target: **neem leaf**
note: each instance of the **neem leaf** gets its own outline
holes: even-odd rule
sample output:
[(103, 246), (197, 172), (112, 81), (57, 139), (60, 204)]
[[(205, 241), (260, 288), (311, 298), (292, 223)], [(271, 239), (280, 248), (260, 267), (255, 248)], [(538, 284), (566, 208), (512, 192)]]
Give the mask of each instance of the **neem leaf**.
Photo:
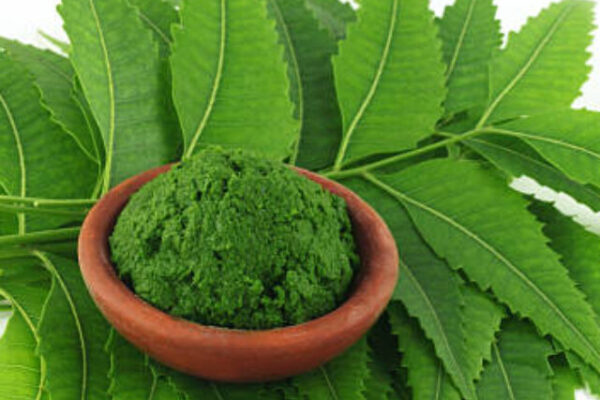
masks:
[[(40, 104), (40, 93), (35, 86), (31, 77), (24, 68), (10, 59), (7, 54), (0, 54), (0, 186), (6, 195), (23, 197), (60, 198), (86, 198), (91, 195), (96, 179), (96, 169), (93, 162), (83, 153), (77, 143), (55, 123), (51, 119), (49, 112)], [(55, 227), (73, 219), (62, 217), (36, 217), (20, 214), (18, 220), (18, 233)], [(64, 179), (72, 175), (77, 170), (77, 180)]]
[(177, 146), (180, 141), (168, 110), (170, 95), (162, 81), (164, 72), (159, 59), (158, 47), (153, 38), (151, 32), (138, 17), (137, 11), (124, 0), (94, 0), (82, 2), (78, 0), (64, 0), (59, 9), (65, 23), (64, 27), (72, 44), (71, 59), (104, 139), (106, 157), (103, 187), (104, 191), (126, 178), (155, 166), (172, 161), (176, 158)]
[(386, 221), (401, 251), (400, 271), (398, 284), (393, 297), (402, 301), (410, 315), (418, 319), (427, 337), (434, 342), (436, 355), (443, 361), (445, 368), (465, 397), (474, 395), (474, 387), (471, 381), (479, 374), (480, 366), (469, 371), (466, 359), (465, 334), (463, 327), (463, 297), (461, 289), (462, 281), (448, 266), (445, 262), (437, 257), (419, 235), (404, 207), (398, 200), (374, 185), (364, 180), (355, 179), (343, 182), (371, 204)]
[(457, 389), (452, 385), (451, 380), (445, 371), (442, 363), (435, 355), (432, 343), (427, 340), (415, 320), (410, 318), (401, 304), (396, 302), (389, 305), (388, 310), (392, 331), (398, 338), (399, 349), (402, 353), (402, 365), (408, 369), (408, 383), (412, 389), (414, 399), (459, 400), (461, 396)]
[(445, 94), (444, 81), (444, 66), (441, 60), (440, 47), (432, 14), (426, 2), (419, 0), (363, 0), (357, 13), (358, 22), (349, 26), (347, 38), (340, 45), (339, 55), (334, 57), (335, 81), (342, 114), (344, 135), (334, 165), (334, 170), (339, 170), (343, 164), (379, 153), (396, 152), (414, 147), (419, 140), (431, 134), (435, 124), (443, 112), (441, 105)]
[(9, 300), (12, 305), (13, 313), (8, 322), (4, 334), (0, 340), (0, 363), (2, 370), (0, 377), (0, 397), (4, 399), (20, 398), (25, 399), (40, 400), (48, 396), (44, 389), (45, 371), (45, 365), (43, 360), (37, 353), (39, 338), (37, 331), (37, 326), (45, 299), (48, 292), (49, 281), (45, 275), (32, 273), (28, 260), (11, 260), (10, 267), (2, 271), (0, 278), (0, 297)]
[(532, 326), (522, 321), (512, 320), (503, 324), (498, 343), (493, 345), (492, 360), (486, 367), (478, 385), (478, 395), (481, 400), (518, 399), (545, 400), (553, 398), (551, 380), (552, 371), (548, 359), (554, 352), (548, 340), (540, 337)]
[(465, 144), (485, 158), (511, 178), (517, 178), (525, 176), (535, 179), (540, 184), (551, 188), (556, 191), (565, 193), (596, 211), (600, 211), (600, 193), (589, 187), (570, 179), (553, 166), (549, 164), (529, 145), (520, 139), (506, 136), (488, 135), (466, 140)]
[(440, 35), (444, 58), (447, 66), (446, 75), (446, 84), (448, 88), (448, 93), (444, 104), (448, 113), (458, 112), (476, 106), (484, 105), (488, 99), (489, 77), (489, 65), (493, 52), (498, 49), (501, 43), (500, 22), (495, 18), (496, 8), (491, 0), (457, 0), (453, 5), (446, 8), (443, 16), (440, 21)]
[[(572, 219), (561, 214), (551, 206), (536, 202), (533, 212), (545, 223), (544, 232), (551, 240), (550, 247), (561, 255), (561, 261), (569, 271), (570, 275), (578, 284), (579, 289), (586, 295), (587, 300), (597, 314), (600, 310), (600, 272), (598, 268), (598, 258), (600, 254), (600, 238), (576, 223)], [(566, 357), (570, 366), (578, 372), (582, 379), (594, 393), (600, 394), (600, 374), (589, 366), (582, 358), (571, 352), (566, 352)]]
[(155, 400), (179, 400), (180, 398), (176, 391), (169, 382), (151, 367), (148, 356), (144, 354), (134, 347), (111, 328), (106, 347), (107, 355), (110, 355), (110, 370), (107, 369), (110, 382), (108, 393), (111, 399), (118, 400), (144, 399)]
[(534, 18), (530, 19), (520, 32), (510, 34), (507, 46), (495, 57), (491, 65), (491, 90), (489, 103), (478, 124), (479, 127), (495, 122), (552, 109), (568, 108), (580, 92), (580, 87), (586, 79), (590, 68), (586, 63), (589, 57), (587, 50), (591, 40), (593, 2), (581, 0), (565, 0), (552, 5)]
[(84, 102), (79, 102), (73, 95), (75, 73), (68, 59), (47, 50), (40, 49), (14, 41), (0, 38), (0, 45), (9, 51), (10, 56), (26, 67), (33, 75), (36, 83), (42, 94), (42, 100), (52, 114), (55, 121), (62, 125), (65, 131), (70, 134), (89, 158), (96, 163), (100, 162), (102, 156), (100, 137), (95, 127), (91, 127), (85, 116), (84, 110), (90, 107)]
[(365, 400), (363, 393), (365, 389), (365, 381), (368, 377), (369, 372), (368, 365), (368, 345), (364, 338), (344, 353), (328, 363), (319, 367), (312, 371), (292, 378), (293, 382), (297, 388), (302, 398), (329, 400), (337, 400), (346, 399)]
[(276, 21), (280, 40), (285, 49), (285, 55), (288, 66), (288, 75), (290, 82), (290, 97), (296, 106), (295, 115), (301, 122), (300, 134), (290, 159), (290, 163), (314, 170), (324, 168), (332, 164), (341, 138), (341, 116), (336, 97), (331, 59), (337, 48), (334, 39), (329, 37), (326, 31), (321, 29), (303, 0), (268, 0), (267, 5), (272, 18)]
[(531, 319), (544, 334), (550, 333), (567, 348), (573, 350), (600, 370), (600, 331), (592, 309), (558, 260), (558, 256), (546, 246), (546, 240), (541, 231), (541, 226), (527, 210), (527, 202), (518, 194), (507, 187), (503, 181), (473, 161), (441, 160), (425, 162), (397, 173), (372, 179), (406, 206), (416, 226), (430, 246), (455, 269), (461, 269), (484, 290), (491, 288), (497, 298), (508, 305), (512, 311)]
[(139, 17), (153, 33), (156, 41), (158, 42), (160, 50), (162, 56), (166, 56), (169, 54), (172, 41), (171, 29), (172, 25), (178, 22), (179, 18), (178, 14), (174, 6), (163, 0), (129, 0), (130, 4), (137, 7)]
[(87, 291), (76, 263), (68, 259), (40, 252), (33, 252), (52, 277), (53, 281), (39, 326), (40, 346), (40, 355), (46, 360), (47, 368), (46, 385), (53, 400), (86, 398), (97, 399), (107, 398), (109, 383), (107, 372), (109, 368), (109, 358), (103, 349), (109, 330), (109, 325), (97, 309)]
[(600, 113), (584, 110), (567, 110), (518, 119), (488, 130), (491, 132), (519, 138), (531, 145), (546, 159), (558, 169), (573, 180), (582, 184), (592, 184), (600, 186), (600, 176), (596, 172), (600, 165), (600, 142), (598, 138), (598, 127), (600, 127)]
[(328, 30), (331, 36), (337, 40), (341, 40), (345, 38), (347, 24), (351, 23), (356, 21), (356, 14), (352, 7), (349, 3), (343, 3), (338, 0), (305, 0), (306, 5), (313, 13), (322, 26)]
[(174, 30), (174, 41), (171, 59), (174, 100), (182, 127), (185, 147), (184, 157), (188, 157), (206, 145), (220, 145), (225, 147), (252, 150), (269, 158), (282, 160), (291, 154), (292, 146), (297, 137), (298, 123), (293, 117), (292, 104), (288, 97), (288, 84), (283, 57), (283, 48), (279, 45), (274, 21), (267, 17), (266, 0), (256, 1), (197, 0), (185, 3), (181, 11), (182, 24)]

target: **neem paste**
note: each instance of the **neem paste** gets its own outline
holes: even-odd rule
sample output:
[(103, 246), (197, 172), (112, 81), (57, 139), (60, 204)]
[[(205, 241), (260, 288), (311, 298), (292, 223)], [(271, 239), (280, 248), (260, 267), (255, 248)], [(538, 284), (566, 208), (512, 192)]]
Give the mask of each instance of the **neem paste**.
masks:
[(168, 313), (204, 324), (243, 329), (263, 329), (300, 323), (322, 315), (336, 308), (344, 299), (358, 261), (345, 202), (281, 164), (261, 159), (243, 152), (210, 148), (151, 181), (134, 195), (119, 217), (110, 240), (113, 260), (120, 275), (141, 298)]

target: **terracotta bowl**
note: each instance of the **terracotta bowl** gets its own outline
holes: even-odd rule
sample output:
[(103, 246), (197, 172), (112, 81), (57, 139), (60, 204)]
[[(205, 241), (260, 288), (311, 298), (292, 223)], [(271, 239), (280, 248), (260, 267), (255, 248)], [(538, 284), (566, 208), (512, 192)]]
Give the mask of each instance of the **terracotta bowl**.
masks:
[(361, 257), (361, 268), (349, 297), (339, 308), (321, 317), (298, 325), (261, 331), (239, 330), (202, 325), (172, 316), (157, 309), (136, 296), (118, 277), (111, 262), (108, 240), (117, 217), (128, 201), (129, 197), (148, 181), (169, 170), (171, 166), (167, 165), (143, 173), (125, 181), (105, 195), (89, 213), (83, 224), (79, 240), (79, 260), (84, 280), (93, 299), (103, 314), (121, 335), (150, 356), (175, 369), (200, 377), (218, 381), (245, 382), (276, 380), (311, 370), (340, 354), (363, 336), (384, 310), (393, 292), (398, 276), (398, 255), (394, 240), (387, 226), (372, 208), (351, 191), (341, 185), (305, 170), (297, 169), (299, 173), (318, 183), (331, 192), (346, 199)]

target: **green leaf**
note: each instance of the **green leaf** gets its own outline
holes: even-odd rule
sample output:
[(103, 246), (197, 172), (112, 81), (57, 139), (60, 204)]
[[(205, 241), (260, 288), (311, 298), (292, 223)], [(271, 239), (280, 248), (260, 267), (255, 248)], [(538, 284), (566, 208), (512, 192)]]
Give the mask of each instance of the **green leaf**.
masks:
[(432, 343), (427, 340), (415, 320), (410, 318), (400, 303), (394, 302), (388, 306), (388, 313), (393, 333), (398, 336), (399, 350), (403, 353), (402, 365), (408, 369), (408, 384), (412, 387), (414, 399), (455, 400), (461, 399), (459, 392), (452, 384), (450, 378), (446, 373), (442, 363), (435, 355)]
[(93, 0), (82, 2), (78, 0), (63, 0), (59, 10), (65, 22), (64, 26), (72, 44), (71, 59), (101, 132), (106, 150), (103, 189), (105, 193), (110, 187), (126, 178), (155, 166), (175, 160), (179, 139), (168, 111), (169, 94), (162, 82), (164, 71), (159, 59), (158, 46), (154, 41), (150, 30), (143, 25), (135, 10), (123, 0)]
[(597, 128), (600, 123), (600, 113), (583, 110), (565, 110), (516, 120), (491, 129), (490, 132), (522, 139), (534, 148), (546, 159), (558, 169), (573, 180), (583, 184), (591, 183), (595, 185), (600, 185), (600, 178), (596, 172), (600, 164), (600, 144), (597, 138)]
[(54, 278), (44, 309), (39, 327), (40, 344), (39, 349), (47, 364), (46, 385), (53, 400), (94, 399), (106, 399), (109, 382), (107, 375), (109, 368), (109, 357), (104, 351), (104, 343), (109, 332), (109, 325), (100, 313), (89, 296), (76, 263), (68, 259), (39, 252), (33, 253)]
[(435, 124), (443, 112), (441, 104), (445, 95), (444, 82), (444, 66), (441, 61), (440, 46), (432, 14), (423, 0), (364, 0), (358, 12), (358, 23), (350, 25), (347, 39), (341, 43), (339, 55), (334, 57), (335, 82), (342, 113), (344, 135), (334, 165), (334, 170), (339, 170), (343, 164), (375, 154), (394, 152), (414, 147), (418, 141), (431, 134)]
[(369, 374), (365, 382), (365, 387), (364, 396), (366, 400), (388, 400), (394, 393), (393, 381), (398, 381), (397, 376), (397, 371), (401, 368), (400, 359), (400, 354), (396, 350), (398, 347), (396, 337), (392, 335), (385, 313), (368, 333), (369, 357), (368, 365), (369, 367)]
[(586, 50), (592, 39), (590, 33), (593, 28), (593, 2), (581, 0), (565, 0), (552, 5), (534, 18), (530, 19), (520, 32), (511, 34), (507, 45), (491, 64), (491, 94), (488, 105), (478, 124), (479, 128), (485, 124), (559, 108), (568, 108), (580, 93), (580, 87), (585, 81), (591, 68), (585, 64), (590, 55)]
[(47, 33), (40, 29), (39, 28), (38, 33), (38, 34), (50, 44), (54, 46), (63, 53), (65, 54), (69, 54), (71, 49), (71, 47), (69, 43)]
[(463, 367), (466, 370), (475, 372), (475, 376), (471, 375), (469, 377), (475, 380), (479, 379), (483, 366), (483, 362), (491, 360), (491, 351), (492, 345), (495, 341), (495, 335), (500, 329), (500, 325), (505, 315), (504, 308), (499, 305), (486, 294), (470, 286), (464, 285), (462, 291), (465, 303), (462, 315), (465, 334), (466, 351), (465, 362), (467, 366)]
[(402, 204), (383, 190), (364, 180), (353, 179), (344, 183), (374, 207), (385, 220), (393, 233), (401, 252), (399, 280), (393, 297), (402, 301), (410, 315), (418, 319), (427, 337), (433, 341), (437, 356), (441, 358), (446, 369), (464, 396), (473, 398), (475, 389), (472, 382), (481, 368), (468, 369), (466, 361), (465, 333), (462, 325), (463, 319), (462, 310), (464, 303), (461, 289), (462, 281), (448, 266), (433, 253), (417, 232)]
[(180, 398), (176, 391), (170, 384), (166, 378), (161, 376), (151, 367), (148, 356), (139, 351), (112, 329), (111, 328), (106, 349), (110, 357), (110, 370), (107, 369), (110, 382), (108, 393), (111, 399), (118, 400), (146, 399), (151, 400), (179, 400)]
[(96, 163), (100, 162), (102, 155), (100, 137), (94, 122), (86, 120), (86, 114), (89, 110), (89, 106), (74, 96), (74, 85), (75, 73), (68, 59), (47, 50), (43, 50), (11, 40), (0, 38), (0, 46), (8, 50), (11, 57), (27, 68), (34, 77), (35, 81), (41, 92), (43, 102), (52, 114), (54, 120), (60, 124), (66, 132), (70, 134), (88, 157)]
[(129, 0), (129, 3), (137, 8), (139, 18), (140, 18), (153, 33), (156, 41), (159, 45), (161, 56), (166, 57), (170, 52), (170, 46), (172, 43), (171, 26), (179, 21), (179, 16), (174, 6), (163, 0)]
[(365, 400), (363, 393), (365, 389), (365, 382), (369, 376), (368, 361), (368, 345), (364, 338), (344, 353), (328, 363), (319, 367), (312, 371), (292, 378), (293, 382), (298, 389), (302, 398), (325, 400), (340, 400), (344, 399)]
[(356, 21), (356, 14), (350, 3), (343, 3), (338, 0), (305, 0), (306, 6), (313, 12), (315, 17), (319, 22), (321, 26), (327, 29), (332, 37), (339, 41), (345, 38), (346, 34), (346, 28), (348, 24)]
[(446, 84), (448, 88), (448, 93), (444, 103), (447, 113), (453, 113), (471, 108), (475, 106), (484, 106), (488, 99), (489, 79), (489, 63), (493, 54), (500, 46), (502, 38), (499, 21), (495, 18), (496, 8), (491, 0), (457, 0), (453, 5), (446, 8), (443, 16), (440, 21), (440, 37), (442, 41), (443, 56), (447, 66), (446, 75)]
[[(600, 253), (600, 237), (586, 230), (571, 219), (561, 214), (551, 206), (540, 203), (536, 203), (533, 210), (540, 220), (545, 223), (544, 232), (551, 240), (550, 247), (561, 255), (561, 260), (568, 270), (570, 275), (578, 284), (579, 289), (585, 294), (588, 301), (596, 313), (600, 312), (600, 272), (598, 268), (598, 257)], [(571, 352), (566, 352), (566, 357), (570, 366), (578, 372), (582, 379), (595, 394), (600, 394), (600, 374), (579, 357)]]
[(295, 115), (300, 122), (300, 134), (290, 159), (290, 163), (314, 170), (324, 168), (332, 164), (341, 138), (341, 116), (336, 97), (331, 57), (336, 50), (336, 43), (327, 33), (319, 27), (311, 12), (306, 8), (304, 0), (268, 0), (268, 8), (271, 16), (276, 22), (280, 40), (284, 47), (286, 60), (288, 64), (288, 75), (290, 82), (290, 97), (296, 106)]
[(525, 176), (535, 179), (540, 184), (551, 188), (556, 191), (565, 193), (596, 211), (600, 211), (600, 193), (586, 186), (572, 180), (548, 163), (530, 146), (519, 139), (503, 136), (487, 135), (479, 138), (468, 139), (465, 144), (484, 157), (510, 178), (517, 178)]
[(39, 339), (37, 332), (37, 325), (48, 290), (49, 282), (46, 276), (42, 274), (32, 274), (27, 261), (23, 264), (23, 260), (12, 260), (8, 269), (2, 271), (0, 279), (0, 296), (9, 300), (13, 308), (13, 314), (8, 322), (4, 334), (0, 340), (0, 363), (2, 370), (0, 377), (0, 397), (4, 399), (33, 399), (38, 400), (45, 399), (47, 395), (44, 389), (45, 371), (45, 363), (37, 354)]
[(536, 399), (545, 400), (553, 398), (551, 380), (552, 371), (547, 358), (554, 353), (552, 347), (546, 339), (540, 337), (532, 326), (522, 321), (512, 320), (504, 324), (498, 343), (493, 345), (492, 361), (487, 366), (478, 385), (478, 395), (481, 400), (494, 399)]
[(491, 288), (497, 298), (508, 305), (514, 313), (530, 318), (544, 334), (550, 333), (568, 349), (572, 349), (600, 370), (600, 329), (591, 308), (559, 262), (557, 255), (548, 248), (539, 223), (526, 210), (527, 202), (518, 194), (507, 188), (503, 181), (471, 161), (452, 161), (443, 159), (423, 163), (394, 174), (372, 179), (406, 206), (415, 224), (430, 246), (455, 269), (461, 269), (484, 290)]
[(560, 364), (553, 362), (552, 367), (553, 371), (552, 384), (553, 400), (575, 400), (575, 391), (583, 386), (576, 372), (572, 370), (564, 363), (560, 363)]
[[(40, 104), (40, 95), (28, 73), (5, 54), (0, 54), (0, 186), (6, 195), (23, 197), (62, 198), (85, 198), (91, 195), (96, 179), (95, 166), (85, 155), (75, 141), (51, 120), (50, 114)], [(72, 220), (72, 217), (37, 217), (20, 214), (18, 218), (18, 226), (11, 227), (19, 234), (46, 228), (51, 228)], [(63, 179), (71, 176), (77, 170), (77, 180)]]
[(205, 145), (216, 145), (253, 150), (269, 158), (281, 160), (290, 155), (292, 146), (298, 135), (298, 122), (293, 117), (292, 104), (288, 98), (288, 84), (281, 46), (277, 42), (277, 34), (272, 20), (268, 19), (265, 0), (257, 1), (220, 1), (198, 0), (186, 2), (181, 11), (182, 25), (174, 29), (174, 42), (171, 59), (173, 78), (174, 102), (181, 121), (185, 146), (184, 157), (188, 157)]

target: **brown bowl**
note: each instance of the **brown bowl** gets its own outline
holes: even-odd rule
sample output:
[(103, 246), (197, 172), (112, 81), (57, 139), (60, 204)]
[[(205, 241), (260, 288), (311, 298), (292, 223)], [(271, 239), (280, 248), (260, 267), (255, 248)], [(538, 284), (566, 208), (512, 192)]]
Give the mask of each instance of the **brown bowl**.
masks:
[(239, 330), (202, 325), (172, 316), (150, 305), (138, 297), (119, 279), (111, 262), (108, 240), (117, 217), (132, 194), (147, 182), (170, 169), (169, 164), (128, 179), (107, 193), (93, 208), (84, 221), (79, 239), (79, 260), (84, 280), (93, 299), (103, 314), (122, 336), (152, 357), (173, 368), (200, 377), (218, 381), (245, 382), (273, 380), (306, 372), (337, 356), (361, 338), (384, 310), (393, 292), (398, 277), (398, 256), (395, 242), (387, 226), (372, 208), (351, 191), (339, 184), (302, 169), (296, 169), (299, 173), (318, 183), (331, 192), (346, 200), (361, 258), (361, 267), (350, 296), (340, 307), (321, 317), (298, 325), (267, 330)]

